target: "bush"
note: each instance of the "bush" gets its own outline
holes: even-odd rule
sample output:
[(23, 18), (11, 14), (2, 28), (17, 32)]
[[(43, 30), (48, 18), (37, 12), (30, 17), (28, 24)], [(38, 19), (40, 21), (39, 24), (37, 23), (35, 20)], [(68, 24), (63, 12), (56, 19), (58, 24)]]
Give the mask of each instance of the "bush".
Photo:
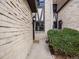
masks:
[(79, 32), (76, 30), (71, 29), (67, 28), (62, 29), (64, 30), (49, 30), (48, 33), (49, 45), (51, 45), (54, 50), (61, 54), (72, 56), (77, 56), (75, 55), (79, 56)]

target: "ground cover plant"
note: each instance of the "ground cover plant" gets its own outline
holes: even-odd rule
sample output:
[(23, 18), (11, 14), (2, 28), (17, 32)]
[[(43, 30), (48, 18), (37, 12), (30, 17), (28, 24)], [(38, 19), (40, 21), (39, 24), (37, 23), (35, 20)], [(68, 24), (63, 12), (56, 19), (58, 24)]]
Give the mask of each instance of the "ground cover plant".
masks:
[(49, 30), (47, 34), (48, 34), (48, 38), (49, 44), (53, 49), (55, 51), (59, 54), (61, 54), (69, 56), (79, 56), (79, 31), (68, 28), (64, 28), (63, 30)]

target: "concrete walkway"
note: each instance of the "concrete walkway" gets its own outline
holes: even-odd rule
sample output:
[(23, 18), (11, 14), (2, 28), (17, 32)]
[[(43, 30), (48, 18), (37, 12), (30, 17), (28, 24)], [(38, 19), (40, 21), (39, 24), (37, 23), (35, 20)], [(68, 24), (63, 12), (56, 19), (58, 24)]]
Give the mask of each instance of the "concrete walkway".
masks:
[(43, 40), (39, 40), (39, 43), (34, 43), (34, 44), (32, 48), (31, 52), (28, 57), (28, 59), (56, 59), (50, 54), (49, 49), (47, 43), (46, 45), (44, 38)]

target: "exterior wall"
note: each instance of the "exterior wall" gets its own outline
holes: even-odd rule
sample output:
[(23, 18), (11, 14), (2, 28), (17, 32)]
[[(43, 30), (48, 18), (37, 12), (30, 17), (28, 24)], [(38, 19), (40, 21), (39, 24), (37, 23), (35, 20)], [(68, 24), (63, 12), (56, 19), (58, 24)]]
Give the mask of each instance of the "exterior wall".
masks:
[(53, 18), (53, 7), (52, 3), (53, 5), (53, 0), (45, 0), (45, 32), (43, 31), (39, 32), (41, 31), (36, 31), (35, 34), (35, 40), (46, 39), (47, 39), (47, 31), (51, 29), (52, 29), (54, 19)]
[(45, 32), (48, 33), (46, 32), (50, 29), (52, 29), (53, 23), (53, 4), (52, 6), (53, 2), (52, 0), (45, 0)]
[(27, 2), (27, 0), (26, 1), (24, 0), (0, 0), (0, 59), (27, 59), (27, 55), (30, 50), (30, 49), (32, 45), (32, 41), (33, 43), (32, 38), (33, 40), (32, 35), (32, 21), (31, 12)]
[(60, 9), (63, 4), (64, 6), (64, 3), (68, 0), (53, 0), (53, 3), (59, 5), (57, 7), (58, 11)]
[(79, 30), (79, 0), (71, 0), (59, 13), (59, 18), (63, 20), (63, 27), (73, 28), (74, 29)]

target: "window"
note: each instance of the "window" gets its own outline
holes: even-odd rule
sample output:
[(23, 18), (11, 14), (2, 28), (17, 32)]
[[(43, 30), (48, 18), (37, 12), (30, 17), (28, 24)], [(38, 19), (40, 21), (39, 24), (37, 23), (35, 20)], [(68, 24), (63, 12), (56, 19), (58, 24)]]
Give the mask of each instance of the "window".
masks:
[(36, 29), (35, 27), (36, 31), (44, 31), (44, 22), (42, 21), (36, 21)]
[(57, 4), (53, 4), (53, 15), (55, 16), (52, 16), (56, 19), (55, 20), (53, 23), (53, 28), (57, 29), (58, 25), (58, 17), (57, 8)]
[(53, 28), (57, 28), (57, 21), (54, 21), (53, 24)]
[(45, 20), (45, 0), (37, 0), (38, 2), (37, 8), (38, 12), (36, 15), (35, 26), (35, 31), (44, 31), (44, 29), (45, 25), (44, 27), (45, 22), (44, 24)]
[(57, 11), (57, 4), (53, 4), (53, 12), (56, 13)]
[(62, 20), (59, 20), (59, 25), (58, 29), (62, 29), (62, 24), (63, 24)]

